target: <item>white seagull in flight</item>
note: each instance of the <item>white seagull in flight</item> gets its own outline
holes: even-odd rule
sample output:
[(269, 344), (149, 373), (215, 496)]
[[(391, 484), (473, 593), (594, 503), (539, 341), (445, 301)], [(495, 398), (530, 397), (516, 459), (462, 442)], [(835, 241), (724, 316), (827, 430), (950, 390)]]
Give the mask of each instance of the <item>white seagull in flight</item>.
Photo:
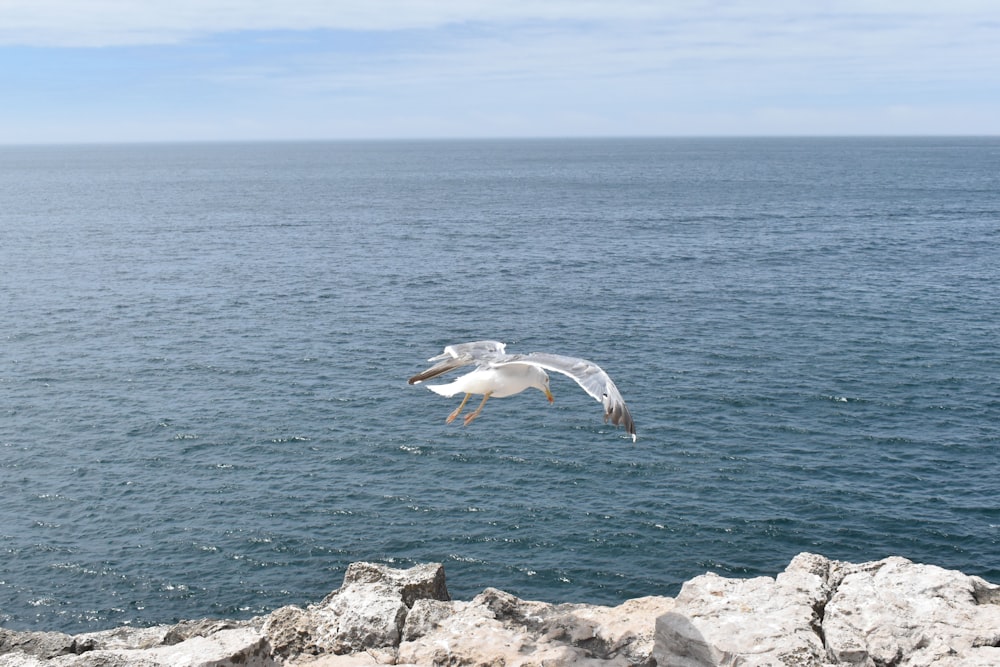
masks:
[(481, 394), (483, 398), (477, 409), (464, 417), (464, 424), (468, 425), (480, 414), (489, 397), (501, 398), (511, 396), (533, 387), (543, 392), (551, 403), (554, 399), (549, 388), (549, 379), (546, 370), (562, 373), (572, 378), (591, 396), (604, 405), (605, 423), (609, 420), (615, 425), (622, 425), (635, 443), (637, 436), (633, 419), (620, 393), (611, 378), (597, 365), (584, 359), (548, 353), (506, 354), (504, 343), (493, 341), (478, 341), (446, 346), (443, 353), (429, 359), (434, 365), (409, 379), (408, 384), (417, 384), (465, 366), (475, 365), (475, 369), (446, 384), (426, 386), (437, 394), (450, 397), (460, 393), (466, 394), (460, 405), (446, 419), (448, 424), (458, 417), (472, 394)]

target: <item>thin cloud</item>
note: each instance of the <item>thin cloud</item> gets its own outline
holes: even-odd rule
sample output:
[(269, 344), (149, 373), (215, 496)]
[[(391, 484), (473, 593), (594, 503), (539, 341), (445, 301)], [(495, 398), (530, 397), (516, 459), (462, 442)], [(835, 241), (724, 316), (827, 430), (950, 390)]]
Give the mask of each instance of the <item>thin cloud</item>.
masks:
[(269, 52), (256, 71), (243, 65), (237, 70), (217, 70), (210, 75), (250, 84), (285, 85), (326, 91), (363, 86), (389, 88), (525, 82), (571, 86), (575, 82), (595, 84), (629, 80), (685, 90), (788, 91), (847, 94), (860, 88), (892, 87), (909, 83), (997, 79), (986, 50), (994, 50), (991, 31), (985, 26), (963, 25), (964, 42), (956, 44), (943, 27), (948, 21), (921, 16), (879, 21), (863, 20), (857, 16), (829, 15), (809, 19), (771, 16), (753, 23), (746, 15), (734, 13), (732, 22), (709, 16), (659, 23), (627, 23), (620, 17), (608, 25), (574, 22), (533, 22), (502, 26), (482, 24), (437, 28), (414, 40), (402, 39), (377, 50), (318, 49), (306, 54)]
[(223, 32), (294, 30), (337, 30), (370, 31), (422, 30), (467, 24), (515, 25), (539, 21), (608, 26), (638, 24), (702, 30), (707, 26), (723, 26), (738, 33), (756, 33), (761, 39), (795, 30), (809, 32), (832, 26), (853, 31), (928, 19), (944, 30), (959, 24), (967, 27), (984, 17), (995, 16), (995, 4), (990, 0), (951, 0), (947, 3), (857, 0), (829, 3), (821, 6), (767, 0), (736, 2), (721, 0), (625, 0), (614, 3), (596, 0), (373, 0), (358, 2), (319, 0), (289, 0), (279, 3), (266, 0), (32, 0), (3, 0), (0, 4), (0, 44), (36, 46), (98, 47), (173, 43)]
[(495, 2), (491, 0), (371, 0), (364, 2), (331, 2), (319, 0), (287, 0), (281, 3), (257, 0), (45, 0), (7, 0), (0, 4), (0, 44), (38, 46), (93, 47), (170, 44), (215, 33), (248, 31), (317, 30), (389, 31), (427, 29), (470, 23), (500, 23), (534, 21), (629, 21), (661, 19), (674, 12), (664, 12), (656, 2), (637, 0), (613, 4), (586, 0), (549, 2), (522, 0)]
[(862, 133), (893, 130), (997, 132), (999, 73), (993, 65), (1000, 57), (1000, 31), (992, 1), (952, 0), (948, 3), (857, 0), (823, 4), (710, 0), (596, 2), (575, 0), (373, 0), (366, 2), (223, 0), (0, 0), (0, 81), (9, 101), (0, 112), (1, 141), (76, 132), (81, 136), (141, 136), (144, 121), (154, 138), (207, 138), (309, 136), (467, 136), (591, 134), (804, 133)]

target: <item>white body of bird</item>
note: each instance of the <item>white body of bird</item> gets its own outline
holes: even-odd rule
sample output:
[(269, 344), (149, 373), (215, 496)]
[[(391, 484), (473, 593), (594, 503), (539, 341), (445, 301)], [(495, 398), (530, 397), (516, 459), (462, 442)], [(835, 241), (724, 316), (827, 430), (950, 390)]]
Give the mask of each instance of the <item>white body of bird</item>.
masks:
[(480, 368), (464, 375), (450, 383), (438, 385), (427, 385), (427, 388), (440, 395), (450, 397), (460, 393), (483, 395), (488, 393), (495, 398), (509, 397), (533, 387), (543, 392), (552, 400), (549, 388), (549, 377), (542, 369), (531, 365), (513, 363), (497, 367)]

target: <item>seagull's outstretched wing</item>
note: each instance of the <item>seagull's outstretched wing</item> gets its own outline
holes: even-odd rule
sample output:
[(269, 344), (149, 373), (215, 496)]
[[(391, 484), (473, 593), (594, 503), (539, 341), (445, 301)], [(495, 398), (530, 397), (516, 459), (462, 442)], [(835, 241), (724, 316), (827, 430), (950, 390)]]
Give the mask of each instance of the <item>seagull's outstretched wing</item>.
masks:
[(446, 346), (441, 354), (432, 357), (427, 361), (438, 362), (433, 366), (409, 379), (408, 384), (416, 384), (449, 372), (455, 369), (472, 364), (483, 365), (504, 357), (505, 353), (505, 344), (497, 341), (476, 341)]
[(504, 355), (492, 363), (496, 366), (513, 363), (528, 364), (567, 375), (577, 382), (591, 397), (602, 403), (605, 411), (605, 423), (609, 420), (615, 425), (622, 425), (631, 436), (633, 441), (637, 439), (634, 421), (618, 389), (607, 373), (597, 365), (587, 360), (579, 358), (547, 353)]

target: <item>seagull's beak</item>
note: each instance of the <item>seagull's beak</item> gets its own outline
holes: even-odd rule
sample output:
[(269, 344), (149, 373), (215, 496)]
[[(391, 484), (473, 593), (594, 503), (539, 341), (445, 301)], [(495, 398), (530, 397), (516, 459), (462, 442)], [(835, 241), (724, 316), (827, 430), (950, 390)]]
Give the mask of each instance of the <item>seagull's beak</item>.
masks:
[(550, 390), (547, 388), (544, 390), (546, 397), (550, 403), (554, 403), (554, 397)]

